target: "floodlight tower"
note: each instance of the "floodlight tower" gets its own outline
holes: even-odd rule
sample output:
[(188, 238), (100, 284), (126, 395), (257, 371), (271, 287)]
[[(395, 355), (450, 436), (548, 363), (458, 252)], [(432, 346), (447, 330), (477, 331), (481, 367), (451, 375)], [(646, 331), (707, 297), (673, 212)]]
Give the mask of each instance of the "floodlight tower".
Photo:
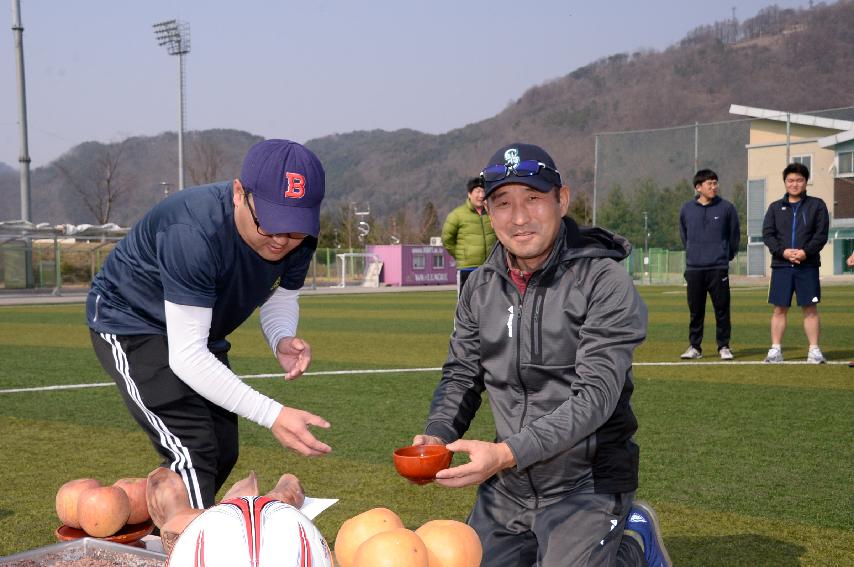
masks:
[[(21, 221), (32, 222), (30, 175), (30, 158), (28, 150), (27, 118), (24, 59), (23, 46), (23, 27), (21, 20), (20, 0), (12, 0), (13, 23), (12, 27), (16, 56), (17, 81), (19, 106), (20, 154), (19, 153), (20, 175), (21, 212)], [(32, 240), (24, 239), (24, 280), (26, 288), (34, 287), (32, 264)]]
[(178, 55), (178, 71), (179, 75), (178, 92), (179, 121), (178, 132), (178, 159), (179, 165), (178, 190), (183, 190), (184, 186), (183, 143), (183, 136), (185, 120), (185, 97), (184, 93), (185, 81), (184, 56), (190, 52), (190, 38), (189, 23), (178, 20), (170, 20), (154, 24), (153, 27), (158, 45), (167, 47), (168, 55)]
[(28, 222), (32, 221), (30, 198), (30, 159), (28, 150), (27, 113), (26, 100), (25, 73), (23, 47), (23, 27), (21, 20), (20, 0), (12, 0), (13, 20), (13, 31), (16, 56), (17, 79), (19, 107), (20, 155), (19, 153), (21, 200), (21, 220)]

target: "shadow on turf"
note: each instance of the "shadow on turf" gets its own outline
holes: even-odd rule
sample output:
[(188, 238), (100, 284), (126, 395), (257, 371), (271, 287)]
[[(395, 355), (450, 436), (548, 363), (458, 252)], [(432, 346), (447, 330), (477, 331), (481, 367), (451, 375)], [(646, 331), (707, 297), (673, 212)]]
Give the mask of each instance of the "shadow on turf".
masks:
[[(852, 360), (854, 357), (854, 352), (849, 349), (833, 350), (823, 350), (823, 353), (828, 360), (837, 361)], [(763, 357), (768, 353), (768, 348), (747, 348), (741, 349), (737, 348), (733, 351), (737, 360), (747, 357), (751, 357), (756, 356)], [(787, 360), (795, 361), (805, 359), (807, 350), (808, 349), (794, 346), (784, 346), (784, 355)]]
[(681, 567), (690, 566), (725, 566), (729, 567), (737, 565), (788, 567), (801, 567), (800, 557), (807, 550), (803, 547), (769, 537), (750, 534), (715, 537), (666, 537), (666, 545), (674, 565)]
[(767, 354), (768, 348), (737, 348), (733, 351), (737, 358), (757, 356), (761, 355), (763, 357)]

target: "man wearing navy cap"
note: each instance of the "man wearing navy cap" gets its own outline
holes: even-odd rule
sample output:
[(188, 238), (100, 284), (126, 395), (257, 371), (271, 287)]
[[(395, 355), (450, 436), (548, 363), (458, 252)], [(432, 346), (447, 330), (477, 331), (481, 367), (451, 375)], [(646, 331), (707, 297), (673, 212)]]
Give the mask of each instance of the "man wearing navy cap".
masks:
[(115, 382), (132, 416), (145, 431), (167, 467), (181, 474), (194, 508), (209, 508), (238, 458), (238, 415), (268, 428), (282, 445), (308, 457), (328, 453), (331, 448), (314, 437), (308, 426), (328, 428), (330, 423), (316, 415), (283, 405), (248, 386), (230, 370), (227, 354), (231, 344), (225, 339), (260, 306), (261, 325), (266, 338), (288, 381), (303, 374), (311, 361), (310, 345), (296, 336), (298, 317), (298, 295), (317, 245), (320, 206), (325, 192), (325, 174), (319, 159), (305, 147), (287, 140), (268, 140), (255, 145), (247, 152), (239, 179), (191, 188), (168, 197), (150, 210), (116, 246), (93, 281), (87, 300), (87, 319), (96, 356)]
[[(633, 500), (638, 484), (639, 449), (632, 439), (638, 425), (631, 407), (633, 351), (646, 336), (647, 310), (624, 267), (618, 264), (632, 249), (626, 239), (599, 228), (583, 228), (567, 217), (570, 195), (550, 155), (536, 145), (517, 143), (500, 148), (483, 169), (487, 209), (499, 242), (483, 265), (471, 275), (459, 298), (447, 361), (435, 390), (424, 434), (415, 436), (413, 444), (446, 444), (451, 451), (468, 453), (469, 462), (436, 473), (436, 483), (450, 487), (478, 485), (477, 498), (468, 521), (482, 539), (484, 567), (595, 565), (671, 565), (651, 507)], [(493, 442), (463, 439), (487, 391), (497, 434)]]

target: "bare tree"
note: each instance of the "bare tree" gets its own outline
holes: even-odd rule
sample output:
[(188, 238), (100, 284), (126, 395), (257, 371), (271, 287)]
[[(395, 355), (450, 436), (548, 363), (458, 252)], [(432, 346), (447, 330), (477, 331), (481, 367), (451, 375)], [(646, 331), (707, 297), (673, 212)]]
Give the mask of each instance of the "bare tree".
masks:
[(441, 228), (436, 208), (432, 201), (428, 200), (424, 206), (422, 211), (421, 220), (418, 232), (418, 238), (420, 243), (428, 243), (431, 236), (437, 236), (441, 234)]
[(568, 213), (578, 224), (584, 225), (588, 225), (592, 224), (592, 205), (591, 200), (586, 192), (582, 191), (576, 191), (571, 194), (570, 206)]
[(73, 155), (59, 159), (54, 166), (75, 193), (79, 195), (84, 205), (94, 218), (97, 224), (108, 224), (114, 206), (130, 186), (122, 170), (123, 159), (127, 145), (125, 141), (107, 145), (96, 143), (83, 144), (77, 148)]
[(225, 178), (223, 167), (225, 159), (225, 153), (220, 145), (216, 141), (197, 135), (193, 137), (191, 146), (190, 159), (185, 163), (192, 185), (200, 185), (220, 181)]
[(336, 212), (337, 227), (339, 230), (340, 244), (347, 247), (349, 249), (353, 249), (354, 245), (358, 246), (357, 222), (353, 212), (354, 208), (354, 204), (341, 204)]

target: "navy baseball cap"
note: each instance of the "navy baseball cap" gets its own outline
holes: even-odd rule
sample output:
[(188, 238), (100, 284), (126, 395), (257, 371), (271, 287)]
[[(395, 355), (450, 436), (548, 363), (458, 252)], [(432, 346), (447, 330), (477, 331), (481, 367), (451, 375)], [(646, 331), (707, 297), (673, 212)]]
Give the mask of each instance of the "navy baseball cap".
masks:
[(317, 237), (319, 230), (320, 206), (325, 193), (325, 173), (320, 161), (314, 153), (296, 142), (280, 139), (270, 139), (256, 144), (250, 148), (244, 159), (239, 180), (246, 191), (253, 195), (255, 211), (262, 229), (271, 234), (298, 232)]
[(522, 184), (543, 192), (549, 192), (555, 187), (559, 187), (563, 184), (560, 175), (551, 156), (543, 149), (536, 145), (521, 143), (515, 143), (504, 146), (493, 155), (481, 174), (484, 179), (485, 196), (487, 197), (498, 188), (507, 184)]

